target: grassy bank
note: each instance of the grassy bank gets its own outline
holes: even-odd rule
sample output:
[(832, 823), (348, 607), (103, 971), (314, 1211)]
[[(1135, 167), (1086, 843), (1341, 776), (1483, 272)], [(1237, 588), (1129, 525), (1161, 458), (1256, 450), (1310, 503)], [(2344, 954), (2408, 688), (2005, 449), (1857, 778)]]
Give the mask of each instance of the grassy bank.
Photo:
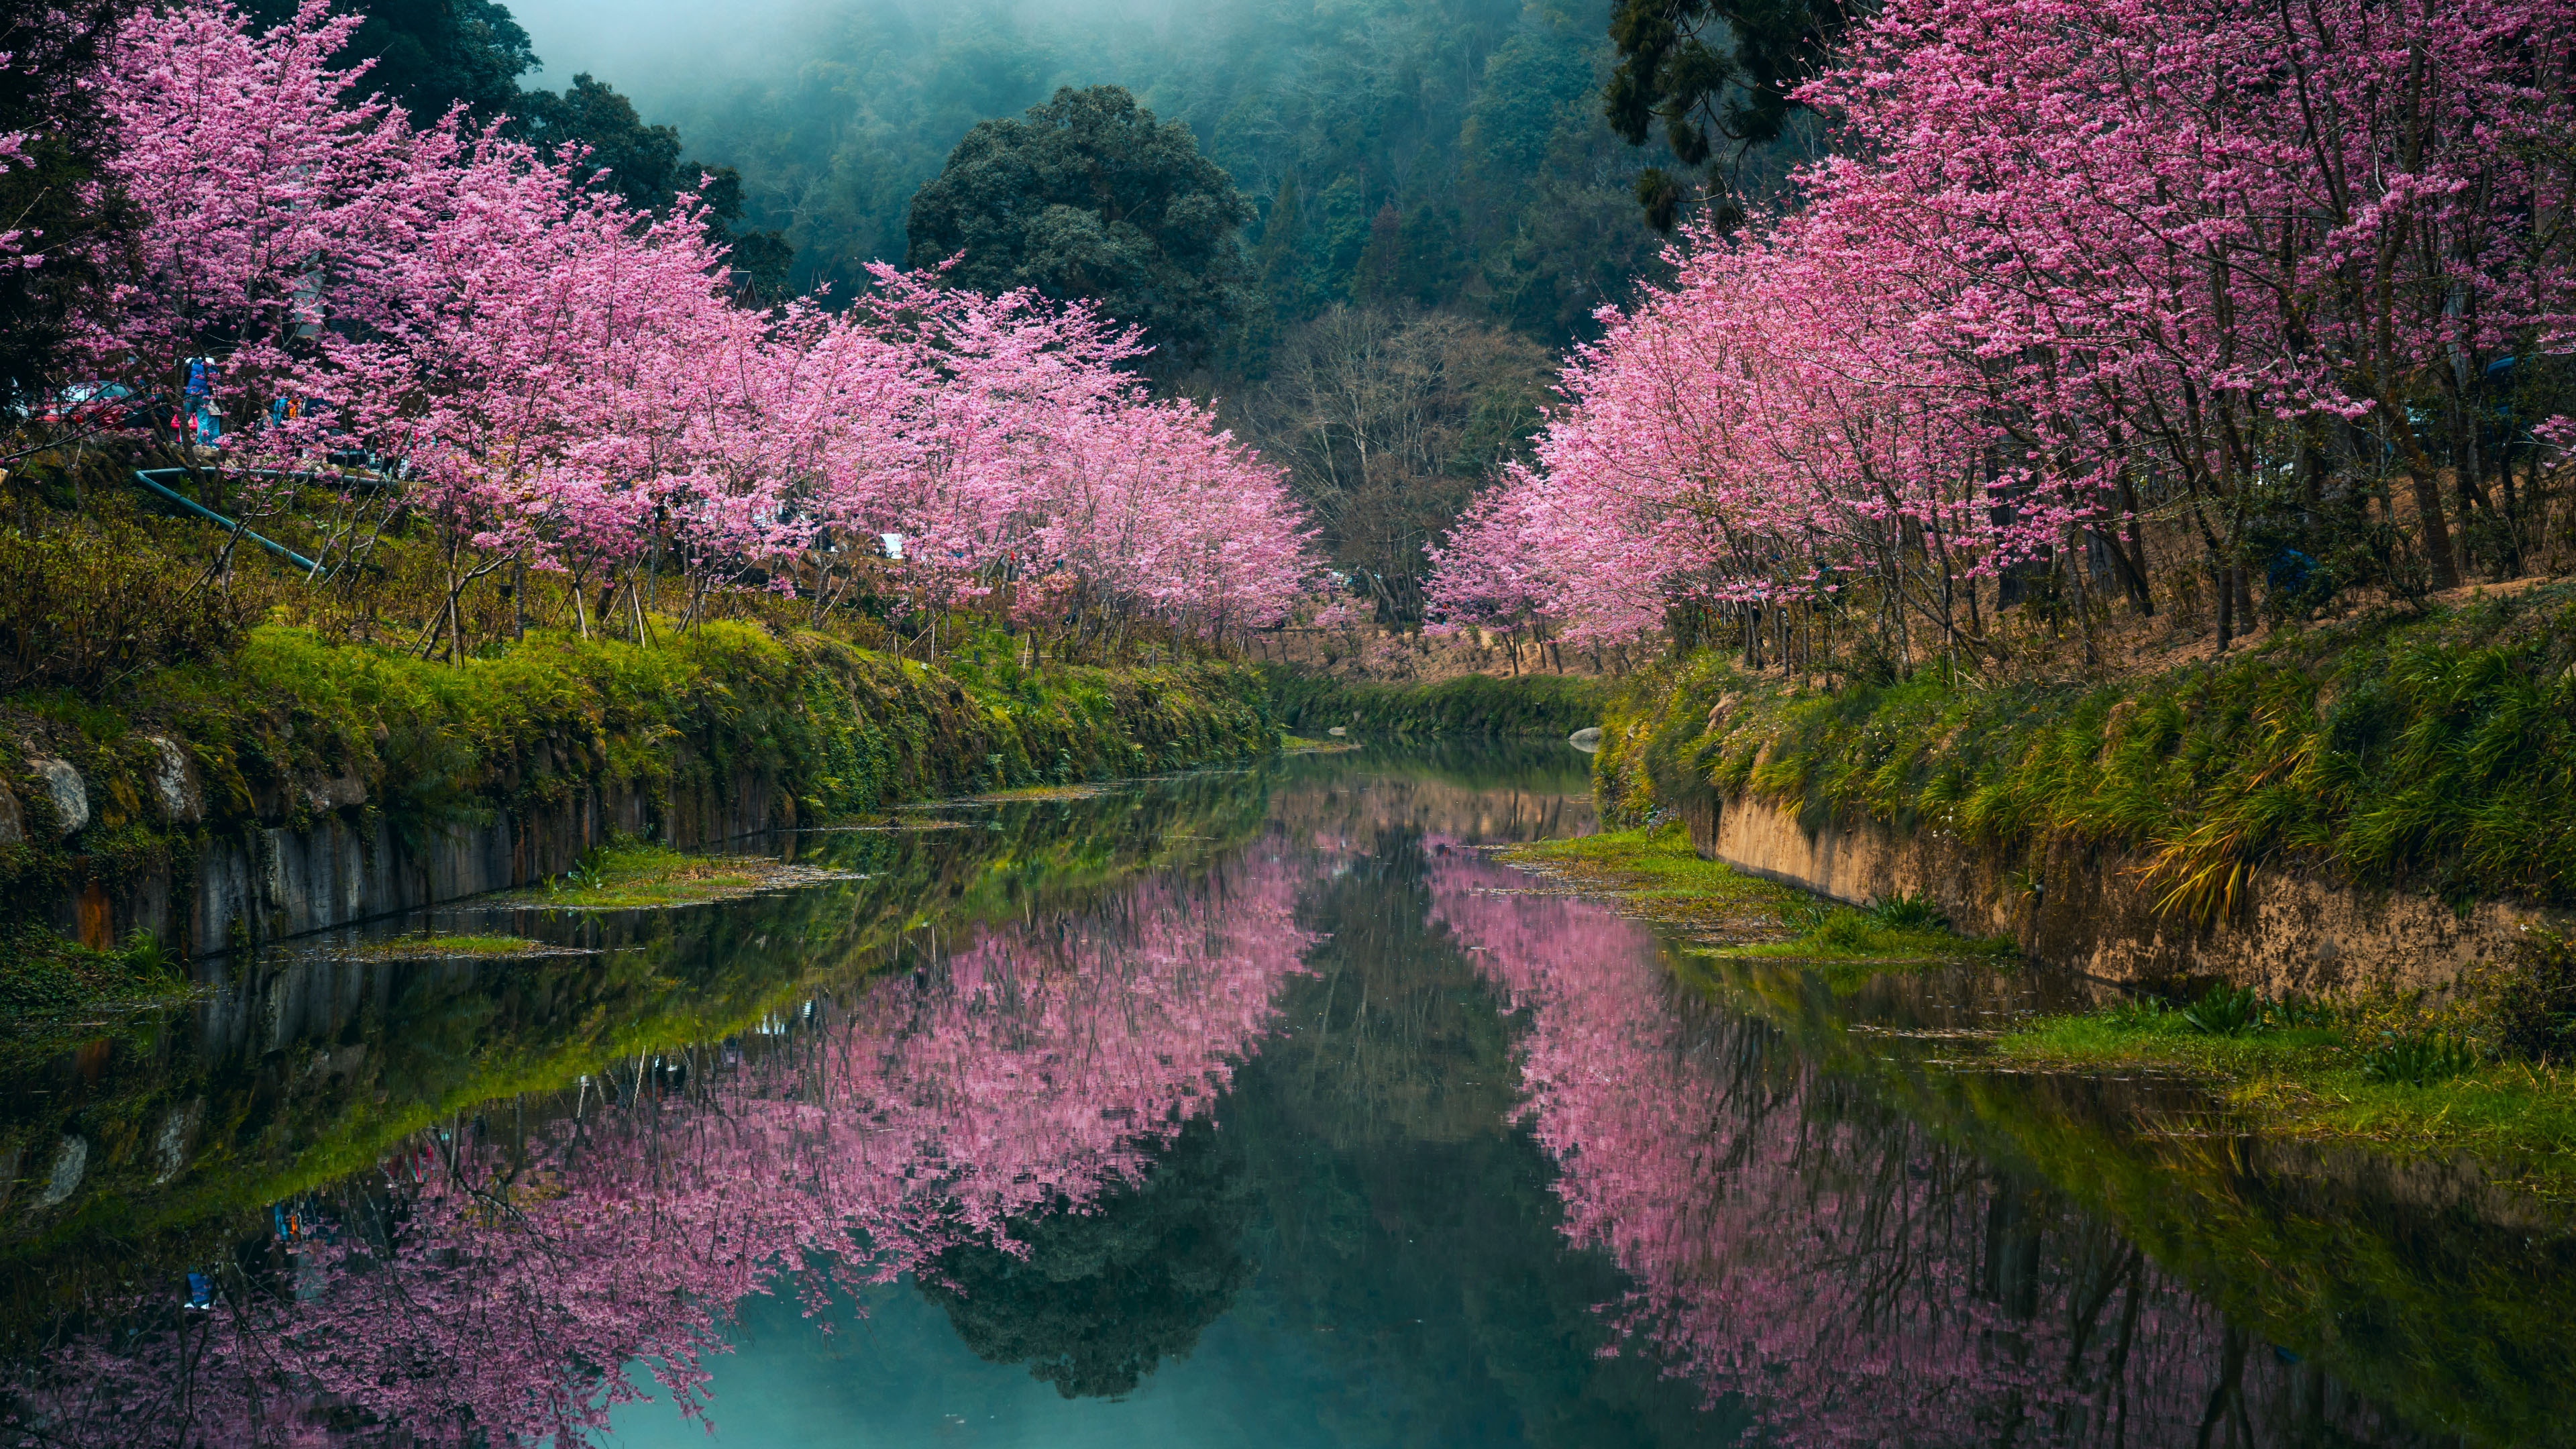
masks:
[(1502, 862), (1564, 881), (1579, 891), (1614, 903), (1633, 915), (1690, 931), (1709, 955), (1746, 959), (1766, 959), (1815, 967), (1833, 981), (1852, 982), (1886, 969), (1968, 959), (2009, 960), (2010, 942), (1965, 939), (1950, 932), (1941, 918), (1917, 899), (1876, 902), (1864, 910), (1838, 906), (1802, 892), (1766, 882), (1697, 855), (1680, 826), (1664, 825), (1512, 847), (1496, 855)]
[(1506, 678), (1470, 674), (1427, 686), (1354, 683), (1272, 664), (1261, 671), (1271, 708), (1283, 726), (1304, 735), (1318, 735), (1335, 726), (1366, 737), (1452, 735), (1524, 736), (1563, 735), (1599, 723), (1609, 696), (1599, 680), (1533, 673)]
[(1613, 814), (1638, 819), (1697, 790), (1758, 797), (1797, 808), (1812, 822), (1865, 815), (1901, 828), (1936, 827), (2005, 854), (2028, 854), (2054, 838), (2124, 848), (2153, 859), (2168, 912), (2213, 921), (2238, 906), (2248, 871), (2294, 864), (2363, 886), (2419, 889), (2457, 902), (2480, 897), (2576, 907), (2576, 583), (2556, 583), (2509, 597), (2478, 597), (2419, 615), (2391, 613), (2283, 633), (2229, 658), (2103, 684), (1953, 682), (1928, 669), (1912, 680), (1816, 690), (1703, 654), (1634, 689), (1610, 709), (1598, 778)]
[[(1961, 681), (1935, 675), (1827, 690), (1704, 655), (1676, 666), (1613, 704), (1595, 783), (1612, 820), (1637, 820), (1709, 795), (1759, 799), (1794, 810), (1810, 828), (1865, 817), (1905, 832), (1936, 830), (2031, 869), (2055, 846), (2106, 847), (2144, 864), (2163, 915), (2182, 924), (2224, 925), (2247, 907), (2254, 872), (2294, 869), (2367, 890), (2419, 890), (2459, 904), (2496, 898), (2559, 911), (2576, 904), (2576, 584), (2556, 583), (2506, 597), (2476, 596), (2416, 615), (2387, 613), (2282, 633), (2235, 656), (2128, 679), (2085, 683)], [(2568, 1197), (2576, 1183), (2576, 999), (2576, 973), (2559, 938), (2537, 931), (2510, 958), (2483, 963), (2439, 997), (2267, 1002), (2182, 981), (2105, 1011), (2030, 1023), (1992, 1045), (2014, 1067), (2085, 1078), (2138, 1071), (2201, 1080), (2247, 1123), (2277, 1137), (2476, 1154), (2486, 1170)]]
[[(508, 810), (559, 805), (598, 785), (634, 787), (667, 810), (755, 775), (777, 783), (781, 823), (815, 822), (920, 797), (1131, 775), (1269, 754), (1277, 739), (1256, 674), (1213, 660), (1111, 670), (1056, 663), (1025, 669), (1009, 640), (960, 638), (940, 669), (863, 650), (827, 636), (718, 621), (644, 645), (538, 632), (495, 656), (450, 665), (276, 625), (256, 629), (229, 655), (144, 672), (108, 691), (24, 691), (0, 697), (0, 901), (16, 919), (73, 924), (68, 901), (91, 888), (111, 896), (148, 871), (184, 876), (208, 841), (266, 827), (306, 828), (334, 812), (362, 827), (382, 818), (410, 837)], [(13, 936), (0, 978), (17, 980), (69, 949), (41, 931)], [(74, 830), (46, 770), (76, 771), (89, 818)], [(43, 992), (31, 986), (11, 999), (32, 1007)]]
[(2576, 948), (2556, 933), (2532, 931), (2508, 960), (2493, 964), (2449, 999), (2389, 998), (2333, 1004), (2261, 1000), (2249, 992), (2212, 988), (2195, 997), (2140, 996), (2088, 1014), (2049, 1018), (2012, 1031), (1994, 1044), (1995, 1057), (2036, 1069), (2090, 1072), (2147, 1069), (2198, 1077), (2250, 1122), (2273, 1134), (2419, 1151), (2472, 1151), (2490, 1172), (2560, 1201), (2576, 1201), (2576, 1034)]

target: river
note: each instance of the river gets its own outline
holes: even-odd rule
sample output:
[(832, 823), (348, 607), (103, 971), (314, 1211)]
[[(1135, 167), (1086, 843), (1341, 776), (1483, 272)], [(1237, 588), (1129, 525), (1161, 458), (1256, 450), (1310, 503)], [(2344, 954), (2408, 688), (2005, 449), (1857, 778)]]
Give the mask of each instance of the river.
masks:
[[(1834, 987), (1790, 965), (1724, 959), (1496, 863), (1482, 847), (1592, 829), (1584, 759), (1563, 745), (1320, 755), (1033, 800), (961, 803), (770, 843), (829, 878), (729, 904), (601, 916), (463, 906), (219, 970), (216, 990), (181, 1010), (110, 1023), (82, 1047), (9, 1054), (0, 1294), (6, 1444), (207, 1446), (545, 1442), (623, 1446), (2402, 1445), (2575, 1443), (2576, 1244), (2562, 1216), (2494, 1187), (2481, 1170), (2247, 1139), (2186, 1082), (2006, 1075), (1980, 1066), (1973, 1033), (2064, 994), (2038, 975), (1960, 967)], [(506, 961), (385, 959), (384, 939), (421, 926), (535, 936), (565, 954)]]

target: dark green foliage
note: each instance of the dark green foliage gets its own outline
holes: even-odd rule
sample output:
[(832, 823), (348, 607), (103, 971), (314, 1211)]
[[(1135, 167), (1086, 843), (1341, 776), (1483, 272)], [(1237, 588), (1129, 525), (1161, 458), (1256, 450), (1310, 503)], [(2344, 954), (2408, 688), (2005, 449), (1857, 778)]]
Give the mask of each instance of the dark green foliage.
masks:
[(2125, 1028), (2153, 1028), (2161, 1025), (2174, 1014), (2170, 1005), (2163, 997), (2149, 993), (2124, 998), (2103, 1009), (2100, 1015), (2114, 1026)]
[(1923, 895), (1899, 892), (1872, 902), (1867, 913), (1880, 926), (1898, 929), (1946, 929), (1949, 925), (1948, 917)]
[(596, 187), (615, 192), (638, 211), (653, 212), (669, 207), (681, 192), (699, 195), (709, 237), (731, 248), (730, 261), (751, 300), (768, 303), (782, 297), (793, 252), (781, 233), (732, 229), (745, 213), (742, 180), (733, 167), (709, 167), (682, 158), (682, 141), (674, 126), (643, 123), (630, 99), (584, 72), (560, 95), (539, 91), (521, 96), (514, 127), (548, 152), (573, 144), (588, 149), (582, 165)]
[(2265, 1007), (2267, 1022), (2293, 1030), (2331, 1030), (2341, 1025), (2345, 1015), (2332, 1004), (2297, 993), (2267, 1003)]
[(1133, 1392), (1162, 1359), (1187, 1356), (1205, 1327), (1225, 1312), (1253, 1272), (1241, 1249), (1252, 1203), (1238, 1146), (1205, 1115), (1185, 1125), (1134, 1186), (1114, 1187), (1081, 1212), (1058, 1203), (1045, 1212), (1013, 1220), (1008, 1236), (1028, 1247), (1024, 1256), (980, 1243), (950, 1249), (919, 1279), (923, 1296), (945, 1308), (962, 1341), (989, 1362), (1028, 1364), (1033, 1377), (1054, 1385), (1063, 1397), (1113, 1397)]
[(152, 535), (127, 529), (103, 533), (76, 527), (39, 539), (0, 529), (0, 689), (64, 688), (94, 694), (145, 666), (220, 657), (236, 647), (261, 609), (256, 591), (209, 588), (199, 562), (162, 553)]
[(27, 1018), (84, 1009), (106, 1002), (168, 995), (182, 988), (162, 943), (148, 933), (137, 931), (124, 946), (112, 951), (95, 950), (65, 938), (40, 924), (23, 923), (0, 930), (0, 1018)]
[(2566, 1062), (2576, 1057), (2576, 946), (2560, 933), (2532, 927), (2505, 963), (2506, 974), (2493, 1009), (2499, 1046), (2504, 1053), (2546, 1062)]
[[(417, 126), (433, 125), (453, 107), (462, 103), (477, 120), (490, 121), (520, 110), (520, 78), (540, 64), (527, 34), (504, 5), (492, 0), (341, 0), (333, 9), (366, 16), (338, 58), (341, 63), (370, 62), (365, 85), (399, 102)], [(255, 0), (241, 7), (261, 25), (281, 25), (295, 14), (295, 0)]]
[(2180, 1012), (2182, 1022), (2195, 1032), (2216, 1036), (2243, 1036), (2262, 1030), (2266, 1023), (2265, 1003), (2259, 993), (2250, 988), (2232, 988), (2221, 984), (2210, 986), (2198, 1001)]
[(1507, 678), (1471, 674), (1432, 685), (1359, 684), (1272, 667), (1264, 669), (1272, 710), (1286, 729), (1314, 735), (1339, 725), (1357, 736), (1404, 734), (1563, 735), (1593, 725), (1600, 719), (1605, 696), (1597, 680), (1533, 674)]
[[(668, 124), (646, 124), (629, 98), (589, 73), (579, 73), (562, 93), (521, 89), (520, 79), (541, 64), (524, 29), (498, 0), (341, 0), (335, 8), (366, 16), (338, 58), (341, 63), (370, 62), (362, 87), (398, 101), (417, 126), (433, 126), (460, 104), (475, 123), (508, 120), (509, 130), (550, 156), (566, 145), (587, 149), (582, 171), (641, 211), (661, 211), (682, 191), (700, 191), (702, 174), (715, 178), (703, 190), (710, 233), (734, 250), (731, 260), (747, 299), (766, 303), (782, 295), (793, 251), (779, 231), (733, 230), (744, 212), (741, 178), (731, 169), (684, 161), (680, 133)], [(294, 0), (257, 0), (245, 9), (264, 24), (280, 24), (294, 14)]]
[(849, 6), (794, 36), (800, 62), (727, 88), (686, 67), (647, 94), (649, 114), (678, 123), (702, 152), (741, 168), (756, 225), (786, 229), (799, 249), (798, 286), (826, 282), (843, 297), (867, 285), (866, 261), (912, 256), (905, 209), (973, 125), (1045, 102), (1059, 86), (1122, 85), (1160, 119), (1185, 123), (1202, 152), (1267, 213), (1246, 231), (1254, 253), (1243, 284), (1254, 300), (1212, 360), (1221, 374), (1260, 379), (1273, 342), (1333, 302), (1357, 300), (1373, 221), (1391, 206), (1398, 247), (1375, 295), (1487, 315), (1550, 346), (1593, 330), (1592, 310), (1626, 298), (1636, 277), (1657, 272), (1660, 241), (1626, 195), (1634, 160), (1601, 117), (1595, 92), (1610, 49), (1600, 30), (1607, 0), (1553, 10), (1509, 0), (1365, 0), (1332, 6), (1064, 9), (964, 0), (933, 13)]
[(1782, 902), (1779, 913), (1784, 926), (1800, 936), (1816, 934), (1841, 913), (1829, 899), (1800, 893), (1790, 896)]
[(1185, 124), (1159, 120), (1119, 86), (1066, 87), (1019, 119), (982, 121), (959, 142), (940, 175), (916, 192), (907, 214), (907, 264), (924, 269), (963, 255), (949, 277), (959, 285), (994, 293), (1026, 287), (1058, 300), (1085, 300), (1118, 322), (1142, 326), (1163, 364), (1185, 367), (1203, 358), (1243, 316), (1248, 301), (1241, 231), (1254, 214), (1225, 172), (1203, 156)]
[(28, 406), (69, 380), (63, 348), (70, 315), (94, 302), (108, 278), (100, 263), (113, 262), (134, 230), (135, 214), (117, 191), (100, 183), (99, 159), (106, 128), (90, 91), (72, 83), (94, 66), (101, 48), (129, 7), (124, 0), (70, 0), (66, 3), (8, 5), (0, 28), (0, 49), (12, 57), (0, 70), (0, 134), (26, 135), (24, 159), (0, 172), (0, 228), (27, 232), (21, 242), (47, 258), (41, 267), (0, 267), (0, 403)]
[[(1820, 70), (1858, 10), (1842, 0), (1802, 0), (1749, 4), (1733, 0), (1616, 0), (1608, 26), (1619, 56), (1606, 91), (1606, 114), (1617, 133), (1634, 146), (1659, 137), (1684, 167), (1708, 166), (1714, 178), (1751, 147), (1780, 139), (1797, 104), (1789, 93)], [(1639, 183), (1637, 197), (1659, 231), (1673, 227), (1683, 197), (1679, 180), (1658, 169), (1650, 169)], [(1712, 190), (1724, 197), (1732, 188), (1722, 184)]]
[(605, 172), (593, 184), (621, 194), (631, 206), (648, 210), (668, 205), (677, 190), (695, 187), (697, 175), (680, 176), (681, 138), (673, 126), (644, 124), (630, 100), (612, 87), (583, 72), (559, 95), (540, 92), (526, 96), (519, 128), (529, 140), (550, 154), (561, 146), (579, 144), (589, 150), (580, 167), (587, 172)]
[(2428, 1085), (2455, 1077), (2475, 1069), (2481, 1061), (2474, 1047), (2439, 1033), (2390, 1034), (2363, 1054), (2360, 1071), (2365, 1080), (2383, 1084)]

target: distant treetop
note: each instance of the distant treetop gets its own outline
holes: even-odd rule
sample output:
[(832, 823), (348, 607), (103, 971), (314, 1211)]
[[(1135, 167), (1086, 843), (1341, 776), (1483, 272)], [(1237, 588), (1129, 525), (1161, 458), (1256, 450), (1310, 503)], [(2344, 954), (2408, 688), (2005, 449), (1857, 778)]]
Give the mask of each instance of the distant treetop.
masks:
[(1026, 287), (1054, 299), (1088, 301), (1111, 319), (1144, 327), (1158, 373), (1184, 370), (1203, 361), (1248, 307), (1248, 277), (1240, 233), (1255, 214), (1224, 171), (1201, 154), (1187, 126), (1159, 120), (1120, 86), (1065, 88), (1021, 118), (978, 123), (953, 150), (941, 174), (915, 193), (907, 218), (907, 265), (928, 268), (959, 256), (948, 276), (958, 284), (989, 293)]
[[(1872, 8), (1855, 0), (1614, 0), (1608, 27), (1619, 58), (1606, 90), (1606, 114), (1613, 129), (1632, 145), (1648, 145), (1658, 133), (1682, 166), (1706, 167), (1721, 224), (1731, 229), (1736, 214), (1727, 169), (1751, 149), (1779, 139), (1799, 104), (1792, 92), (1820, 72), (1857, 17)], [(1683, 196), (1683, 182), (1659, 167), (1648, 167), (1636, 181), (1636, 195), (1657, 230), (1671, 231)]]

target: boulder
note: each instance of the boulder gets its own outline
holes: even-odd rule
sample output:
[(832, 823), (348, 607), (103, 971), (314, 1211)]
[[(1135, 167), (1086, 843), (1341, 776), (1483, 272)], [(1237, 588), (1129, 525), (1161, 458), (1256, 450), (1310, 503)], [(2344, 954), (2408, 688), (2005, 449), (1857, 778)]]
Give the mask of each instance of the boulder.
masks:
[(57, 759), (32, 761), (34, 773), (48, 791), (66, 837), (77, 832), (89, 823), (91, 815), (85, 784), (77, 769), (67, 762)]
[(343, 808), (364, 805), (369, 797), (362, 779), (352, 771), (337, 778), (307, 781), (303, 790), (307, 803), (315, 813), (324, 813)]
[(193, 761), (186, 750), (167, 737), (153, 736), (148, 741), (156, 751), (151, 782), (163, 811), (172, 824), (183, 825), (200, 823), (204, 817), (203, 793)]

